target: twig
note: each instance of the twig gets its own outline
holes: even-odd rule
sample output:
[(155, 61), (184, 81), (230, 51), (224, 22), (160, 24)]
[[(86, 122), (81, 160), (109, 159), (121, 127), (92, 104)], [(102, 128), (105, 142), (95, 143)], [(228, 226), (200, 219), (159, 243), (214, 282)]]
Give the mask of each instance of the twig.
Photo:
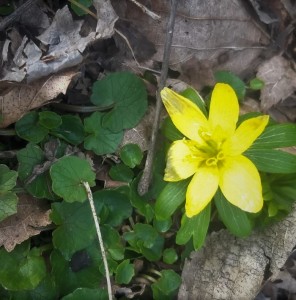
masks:
[(138, 193), (141, 195), (147, 193), (151, 181), (152, 175), (152, 166), (155, 154), (156, 142), (160, 119), (160, 115), (162, 106), (160, 94), (160, 91), (164, 88), (167, 76), (168, 68), (169, 64), (169, 60), (171, 49), (173, 33), (174, 28), (176, 11), (178, 0), (171, 0), (171, 9), (166, 32), (166, 36), (162, 67), (159, 85), (156, 96), (156, 105), (155, 116), (153, 125), (152, 129), (151, 138), (144, 170), (138, 186)]
[(129, 0), (132, 2), (136, 5), (145, 13), (153, 19), (155, 20), (159, 20), (161, 17), (155, 13), (150, 10), (142, 4), (135, 0)]
[(112, 290), (110, 278), (110, 274), (107, 261), (106, 254), (104, 247), (102, 236), (98, 219), (96, 212), (92, 193), (89, 185), (88, 182), (83, 182), (83, 184), (87, 192), (88, 197), (93, 217), (95, 224), (100, 247), (103, 261), (105, 270), (107, 285), (109, 300), (112, 300)]
[(4, 29), (20, 19), (23, 13), (27, 10), (31, 8), (31, 6), (38, 2), (40, 0), (29, 0), (26, 2), (15, 10), (15, 11), (6, 17), (4, 19), (1, 23), (0, 21), (0, 31), (6, 30)]

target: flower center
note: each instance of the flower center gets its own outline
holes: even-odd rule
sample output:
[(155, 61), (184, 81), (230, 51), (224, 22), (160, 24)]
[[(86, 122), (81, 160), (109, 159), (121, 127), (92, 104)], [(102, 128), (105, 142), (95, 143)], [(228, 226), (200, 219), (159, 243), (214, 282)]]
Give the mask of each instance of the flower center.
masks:
[(221, 147), (223, 143), (223, 141), (218, 141), (214, 140), (212, 133), (201, 129), (199, 133), (200, 137), (203, 139), (204, 143), (199, 149), (205, 153), (207, 154), (207, 158), (205, 162), (207, 166), (215, 166), (226, 157), (222, 150), (221, 152)]

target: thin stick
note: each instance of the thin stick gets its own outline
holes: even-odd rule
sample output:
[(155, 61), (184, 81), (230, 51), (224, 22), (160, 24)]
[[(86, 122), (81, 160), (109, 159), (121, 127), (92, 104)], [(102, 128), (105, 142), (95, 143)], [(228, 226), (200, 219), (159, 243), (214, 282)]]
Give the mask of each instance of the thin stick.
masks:
[(150, 10), (142, 4), (135, 0), (129, 0), (132, 2), (136, 5), (145, 13), (153, 19), (155, 20), (159, 20), (161, 17), (155, 13)]
[(88, 197), (93, 217), (95, 224), (100, 247), (103, 261), (105, 270), (107, 285), (109, 300), (112, 300), (112, 290), (110, 278), (110, 274), (107, 261), (106, 254), (104, 247), (102, 236), (98, 219), (96, 212), (92, 193), (89, 185), (88, 182), (82, 182), (87, 192)]
[(151, 139), (149, 147), (146, 161), (144, 170), (138, 186), (138, 193), (141, 195), (147, 193), (152, 177), (152, 167), (155, 154), (156, 143), (157, 135), (159, 127), (160, 119), (160, 115), (162, 106), (160, 94), (160, 91), (164, 88), (167, 77), (169, 63), (169, 59), (171, 50), (172, 40), (174, 28), (176, 11), (178, 0), (171, 0), (171, 9), (166, 32), (166, 36), (162, 67), (159, 85), (156, 96), (156, 105), (155, 116), (151, 135)]

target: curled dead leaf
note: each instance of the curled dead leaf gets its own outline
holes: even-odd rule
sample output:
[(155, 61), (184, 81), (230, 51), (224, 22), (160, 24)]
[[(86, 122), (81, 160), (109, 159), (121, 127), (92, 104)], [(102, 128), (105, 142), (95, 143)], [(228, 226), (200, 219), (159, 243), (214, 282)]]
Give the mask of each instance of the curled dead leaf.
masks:
[(73, 77), (78, 73), (72, 70), (71, 70), (58, 74), (49, 76), (49, 77), (38, 80), (31, 84), (22, 85), (22, 84), (13, 85), (13, 87), (5, 94), (0, 97), (0, 113), (2, 116), (2, 121), (0, 124), (0, 128), (4, 128), (20, 119), (24, 114), (32, 109), (42, 106), (49, 102), (56, 97), (61, 93), (65, 94), (68, 86)]

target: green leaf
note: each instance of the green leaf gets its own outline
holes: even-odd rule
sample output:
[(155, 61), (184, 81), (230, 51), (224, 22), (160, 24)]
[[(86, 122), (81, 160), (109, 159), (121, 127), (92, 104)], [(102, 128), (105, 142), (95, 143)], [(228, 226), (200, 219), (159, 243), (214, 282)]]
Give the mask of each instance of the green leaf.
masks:
[(11, 297), (13, 297), (9, 299), (18, 300), (47, 300), (58, 299), (58, 294), (57, 289), (52, 277), (51, 277), (49, 273), (40, 283), (35, 289), (31, 290), (25, 290), (13, 292), (10, 292)]
[(78, 145), (83, 142), (84, 138), (84, 128), (80, 118), (76, 116), (72, 115), (64, 115), (60, 117), (62, 118), (62, 124), (58, 127), (51, 130), (50, 133), (51, 134), (59, 138), (64, 140), (69, 143), (74, 145)]
[(178, 259), (178, 255), (175, 249), (173, 248), (168, 248), (163, 251), (163, 259), (164, 263), (168, 264), (172, 264), (176, 262)]
[(123, 221), (131, 216), (132, 212), (132, 207), (129, 199), (126, 195), (115, 190), (109, 190), (105, 189), (96, 192), (92, 195), (96, 204), (97, 211), (101, 211), (103, 207), (107, 208), (109, 214), (103, 220), (102, 216), (101, 219), (104, 224), (108, 224), (115, 227), (121, 225)]
[(134, 74), (126, 72), (116, 72), (108, 75), (104, 78), (94, 84), (91, 97), (91, 102), (101, 108), (108, 106), (113, 105), (112, 109), (104, 115), (102, 122), (102, 126), (114, 132), (118, 132), (122, 130), (135, 127), (144, 115), (147, 108), (147, 93), (143, 81)]
[(87, 288), (96, 289), (102, 280), (103, 276), (100, 271), (99, 268), (102, 261), (101, 254), (99, 250), (99, 246), (96, 243), (85, 249), (88, 261), (83, 265), (79, 268), (73, 268), (73, 264), (72, 260), (65, 259), (61, 253), (57, 250), (54, 250), (51, 254), (50, 258), (52, 269), (52, 274), (55, 280), (55, 282), (59, 290), (60, 297), (65, 296), (77, 289), (78, 287), (83, 288)]
[(71, 256), (77, 251), (83, 249), (92, 244), (93, 240), (94, 240), (96, 235), (92, 217), (90, 207), (88, 202), (80, 203), (72, 203), (63, 202), (59, 203), (52, 203), (52, 212), (50, 216), (51, 220), (58, 226), (53, 232), (53, 244), (55, 248), (59, 249), (66, 259), (70, 259)]
[(224, 224), (231, 233), (238, 237), (242, 237), (250, 235), (252, 228), (251, 222), (248, 218), (247, 213), (235, 206), (228, 202), (220, 190), (219, 189), (214, 197), (215, 204), (219, 215)]
[(137, 188), (139, 181), (140, 176), (138, 178), (134, 179), (130, 185), (130, 192), (129, 196), (131, 203), (134, 208), (136, 208), (138, 213), (146, 218), (146, 222), (149, 223), (151, 222), (154, 216), (154, 214), (153, 210), (151, 206), (144, 197), (140, 196), (137, 191)]
[(153, 227), (159, 232), (163, 233), (168, 231), (172, 225), (172, 220), (173, 219), (169, 218), (166, 220), (160, 220), (154, 219), (153, 222)]
[(165, 118), (162, 124), (161, 130), (163, 135), (168, 139), (171, 141), (181, 140), (185, 137), (184, 136), (175, 126), (172, 121), (170, 117), (166, 117), (168, 118)]
[(218, 71), (216, 72), (215, 72), (214, 76), (217, 83), (225, 83), (230, 85), (234, 90), (239, 100), (243, 100), (245, 96), (246, 90), (245, 84), (239, 77), (232, 73), (227, 71)]
[(73, 202), (77, 201), (82, 202), (87, 199), (87, 194), (83, 182), (88, 182), (90, 186), (95, 186), (95, 174), (92, 170), (90, 165), (88, 161), (74, 156), (67, 157), (63, 157), (51, 166), (50, 173), (52, 180), (52, 188), (54, 192), (68, 202)]
[[(24, 182), (31, 176), (36, 165), (41, 165), (46, 161), (45, 156), (43, 152), (40, 147), (32, 143), (28, 143), (26, 147), (17, 152), (17, 158), (19, 163), (18, 170), (20, 180)], [(48, 170), (47, 171), (37, 176), (31, 183), (25, 185), (26, 190), (33, 196), (38, 198), (55, 199), (55, 197), (51, 189), (51, 181)]]
[(14, 192), (10, 191), (16, 184), (16, 182), (18, 174), (17, 172), (9, 169), (6, 165), (2, 164), (0, 164), (0, 221), (4, 220), (6, 218), (11, 215), (15, 214), (17, 211), (17, 206), (18, 198), (16, 194)]
[(266, 149), (254, 149), (250, 148), (243, 154), (247, 157), (253, 162), (260, 171), (270, 173), (281, 173), (283, 174), (296, 173), (296, 156), (292, 154), (280, 150)]
[(152, 284), (151, 286), (153, 293), (153, 299), (156, 300), (168, 300), (175, 299), (182, 281), (180, 275), (179, 275), (175, 272), (172, 270), (165, 270), (161, 271), (161, 277), (157, 282)]
[(84, 128), (87, 135), (84, 141), (84, 148), (92, 151), (98, 155), (101, 155), (115, 152), (122, 140), (123, 136), (123, 130), (116, 133), (112, 132), (108, 129), (102, 127), (102, 119), (104, 114), (99, 112), (95, 112), (89, 117), (84, 119)]
[[(73, 3), (71, 1), (71, 8), (72, 8), (76, 15), (81, 16), (88, 14), (88, 13)], [(86, 8), (89, 8), (92, 4), (93, 1), (91, 0), (75, 0), (76, 2), (80, 4)]]
[(48, 129), (42, 126), (38, 123), (39, 117), (37, 112), (29, 112), (18, 121), (16, 122), (15, 127), (16, 132), (18, 136), (27, 141), (34, 143), (38, 143), (42, 141), (46, 136), (48, 133)]
[(103, 289), (99, 289), (81, 288), (77, 288), (73, 293), (69, 294), (61, 299), (62, 300), (79, 300), (83, 299), (90, 300), (108, 300), (108, 294), (107, 290)]
[(164, 244), (164, 238), (160, 235), (158, 233), (151, 225), (138, 223), (134, 227), (134, 231), (124, 233), (124, 239), (131, 245), (133, 250), (144, 255), (145, 258), (151, 261), (158, 261), (161, 257)]
[(209, 204), (206, 208), (202, 210), (199, 214), (191, 218), (189, 218), (184, 214), (181, 221), (181, 226), (176, 236), (176, 243), (179, 245), (185, 245), (193, 235), (193, 241), (194, 249), (196, 250), (202, 247), (204, 243), (207, 234), (210, 221), (211, 211), (211, 205)]
[(161, 220), (161, 219), (165, 220), (172, 216), (176, 209), (184, 202), (186, 193), (187, 187), (189, 183), (189, 180), (182, 180), (184, 181), (174, 182), (169, 182), (162, 191), (156, 201), (155, 208), (155, 214), (157, 218)]
[(119, 264), (116, 270), (116, 274), (115, 279), (117, 284), (126, 284), (130, 283), (131, 280), (135, 274), (134, 265), (130, 263), (130, 260), (126, 259), (128, 260), (125, 260)]
[(199, 93), (194, 89), (190, 87), (181, 92), (180, 95), (184, 96), (185, 98), (189, 99), (198, 106), (201, 111), (202, 111), (205, 116), (208, 116), (208, 113), (206, 108), (205, 103), (203, 99)]
[(115, 260), (121, 260), (125, 257), (124, 256), (125, 249), (122, 243), (122, 239), (117, 230), (108, 225), (102, 225), (101, 228), (102, 236), (104, 243), (104, 245), (105, 249), (110, 256)]
[(9, 169), (6, 165), (2, 164), (0, 164), (0, 192), (5, 192), (9, 191), (16, 185), (16, 181), (18, 176), (18, 173), (15, 171)]
[(62, 119), (57, 113), (50, 111), (42, 111), (44, 112), (39, 112), (39, 124), (44, 127), (48, 129), (53, 129), (57, 127), (62, 124)]
[(113, 180), (125, 182), (131, 182), (134, 177), (134, 172), (128, 167), (122, 163), (120, 163), (112, 166), (109, 171), (109, 175)]
[(254, 78), (250, 81), (249, 86), (249, 88), (253, 90), (261, 90), (264, 86), (265, 85), (264, 81), (263, 81), (258, 78)]
[(16, 291), (21, 290), (32, 289), (36, 288), (41, 281), (46, 275), (46, 268), (44, 260), (41, 253), (38, 249), (34, 248), (30, 250), (30, 244), (26, 242), (20, 245), (16, 246), (12, 252), (7, 252), (4, 248), (0, 249), (0, 262), (1, 266), (0, 271), (0, 282), (3, 287), (9, 290)]
[(6, 192), (0, 192), (0, 221), (1, 221), (14, 214), (17, 213), (17, 208), (18, 198), (16, 194), (10, 191)]
[(249, 149), (251, 150), (254, 149), (269, 149), (286, 147), (295, 146), (296, 144), (296, 125), (294, 124), (280, 124), (276, 125), (268, 126), (264, 131), (255, 141)]
[(140, 164), (142, 160), (143, 156), (143, 154), (140, 148), (137, 144), (127, 144), (123, 146), (120, 151), (120, 157), (124, 164), (131, 168), (133, 168)]

